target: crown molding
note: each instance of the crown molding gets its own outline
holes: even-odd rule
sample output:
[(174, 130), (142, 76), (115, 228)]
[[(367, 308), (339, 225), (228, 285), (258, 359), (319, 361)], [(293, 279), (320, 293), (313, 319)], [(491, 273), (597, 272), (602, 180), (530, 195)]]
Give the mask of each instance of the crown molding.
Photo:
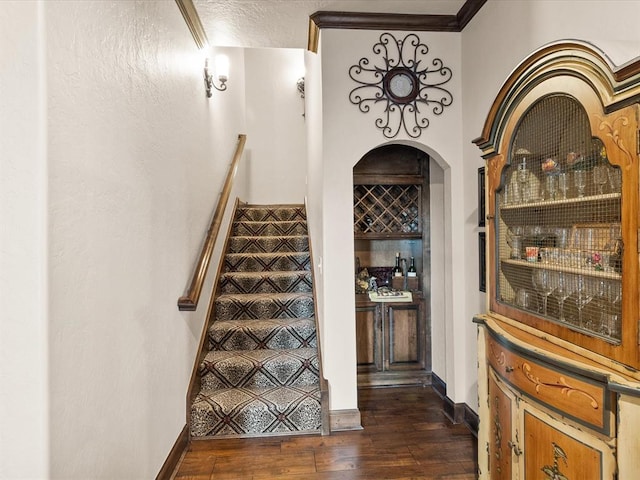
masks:
[(317, 53), (320, 30), (325, 28), (340, 29), (389, 30), (450, 32), (460, 32), (470, 21), (486, 2), (486, 0), (467, 0), (456, 15), (424, 15), (351, 12), (320, 11), (310, 15), (308, 50)]
[(198, 48), (201, 49), (208, 47), (209, 43), (208, 38), (202, 24), (199, 16), (192, 0), (175, 0), (176, 3), (191, 33)]

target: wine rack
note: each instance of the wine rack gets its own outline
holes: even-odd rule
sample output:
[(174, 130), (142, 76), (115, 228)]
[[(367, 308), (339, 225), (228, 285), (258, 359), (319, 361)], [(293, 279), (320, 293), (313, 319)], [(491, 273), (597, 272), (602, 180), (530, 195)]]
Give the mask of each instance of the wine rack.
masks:
[(357, 237), (376, 238), (390, 238), (395, 237), (420, 238), (422, 234), (421, 185), (354, 185), (354, 233)]

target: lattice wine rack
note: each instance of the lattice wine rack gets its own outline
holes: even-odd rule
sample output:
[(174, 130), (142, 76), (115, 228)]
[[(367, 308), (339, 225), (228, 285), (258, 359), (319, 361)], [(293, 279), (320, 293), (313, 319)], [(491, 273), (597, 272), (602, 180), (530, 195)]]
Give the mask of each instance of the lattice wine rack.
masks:
[(354, 185), (354, 232), (356, 236), (379, 237), (395, 236), (404, 237), (419, 237), (422, 231), (421, 212), (421, 185)]

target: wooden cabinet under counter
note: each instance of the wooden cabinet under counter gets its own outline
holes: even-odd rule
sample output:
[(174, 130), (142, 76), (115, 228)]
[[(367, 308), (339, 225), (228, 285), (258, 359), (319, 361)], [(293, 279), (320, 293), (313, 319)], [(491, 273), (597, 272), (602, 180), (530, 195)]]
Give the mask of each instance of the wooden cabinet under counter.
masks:
[(359, 386), (405, 385), (410, 384), (430, 384), (431, 375), (427, 349), (428, 344), (424, 300), (421, 294), (414, 292), (411, 302), (371, 302), (367, 295), (356, 295), (356, 346)]

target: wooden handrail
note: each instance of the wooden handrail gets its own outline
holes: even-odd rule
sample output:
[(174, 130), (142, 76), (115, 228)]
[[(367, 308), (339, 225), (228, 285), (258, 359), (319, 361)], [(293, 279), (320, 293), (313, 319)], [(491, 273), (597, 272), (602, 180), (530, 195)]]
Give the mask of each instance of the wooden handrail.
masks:
[(178, 299), (178, 309), (181, 311), (192, 311), (196, 310), (208, 269), (214, 247), (222, 222), (237, 170), (240, 158), (241, 158), (246, 140), (246, 134), (240, 134), (238, 137), (238, 143), (214, 214), (197, 264), (193, 274), (189, 288), (188, 293)]

